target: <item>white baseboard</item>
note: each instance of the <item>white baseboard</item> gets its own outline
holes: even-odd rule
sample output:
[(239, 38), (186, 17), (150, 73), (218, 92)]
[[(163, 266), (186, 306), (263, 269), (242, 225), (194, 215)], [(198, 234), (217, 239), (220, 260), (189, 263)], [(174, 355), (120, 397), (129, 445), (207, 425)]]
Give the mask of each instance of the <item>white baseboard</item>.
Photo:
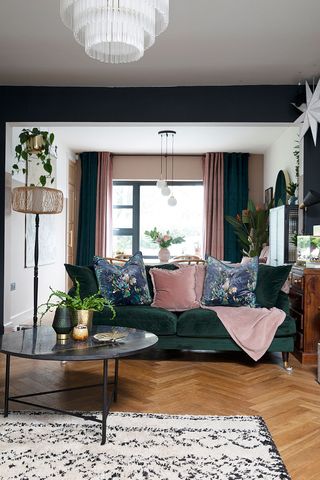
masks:
[(33, 321), (33, 311), (34, 310), (30, 309), (10, 317), (10, 323), (14, 326), (21, 324), (28, 324), (32, 325)]

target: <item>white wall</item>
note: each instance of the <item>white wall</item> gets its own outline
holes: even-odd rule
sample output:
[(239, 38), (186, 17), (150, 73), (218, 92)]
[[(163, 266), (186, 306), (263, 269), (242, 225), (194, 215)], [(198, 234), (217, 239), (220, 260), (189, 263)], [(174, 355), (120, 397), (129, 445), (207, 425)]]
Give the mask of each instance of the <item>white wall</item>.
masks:
[[(5, 323), (11, 322), (15, 324), (32, 322), (33, 306), (33, 268), (24, 268), (25, 236), (25, 215), (20, 213), (11, 211), (11, 192), (10, 183), (13, 187), (22, 184), (23, 176), (15, 177), (11, 181), (11, 166), (14, 161), (14, 148), (18, 141), (18, 136), (23, 127), (7, 127), (7, 138), (6, 167), (7, 173), (6, 178), (8, 186), (6, 190), (6, 222), (5, 226), (6, 232), (5, 273)], [(49, 294), (49, 286), (58, 289), (65, 290), (65, 276), (64, 265), (66, 254), (66, 217), (67, 211), (66, 207), (67, 187), (68, 163), (72, 155), (56, 137), (54, 142), (57, 147), (58, 156), (55, 176), (56, 180), (56, 187), (62, 190), (65, 198), (63, 212), (55, 217), (54, 241), (56, 245), (56, 260), (51, 265), (39, 265), (39, 297), (38, 304), (45, 302)], [(10, 292), (10, 285), (13, 281), (16, 285), (16, 290)], [(49, 130), (54, 132), (53, 128), (44, 128)], [(39, 225), (41, 230), (41, 215)]]
[(291, 181), (296, 182), (295, 171), (295, 157), (293, 156), (293, 152), (298, 136), (299, 131), (297, 127), (288, 127), (272, 145), (267, 150), (264, 155), (264, 190), (270, 187), (275, 188), (276, 178), (280, 170), (282, 170), (286, 173), (288, 173)]

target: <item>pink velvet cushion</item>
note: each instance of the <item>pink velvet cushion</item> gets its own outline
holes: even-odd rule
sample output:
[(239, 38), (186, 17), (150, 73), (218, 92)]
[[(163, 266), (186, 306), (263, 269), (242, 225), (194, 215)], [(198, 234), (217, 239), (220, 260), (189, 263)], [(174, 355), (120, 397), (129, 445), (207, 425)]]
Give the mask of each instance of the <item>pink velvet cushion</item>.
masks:
[(199, 303), (196, 299), (195, 280), (195, 270), (194, 266), (190, 266), (187, 268), (171, 271), (154, 268), (150, 269), (150, 273), (154, 289), (154, 299), (151, 305), (153, 307), (158, 307), (173, 311), (183, 311), (199, 307)]
[(196, 300), (199, 304), (200, 305), (201, 298), (202, 298), (204, 282), (205, 278), (206, 270), (206, 265), (204, 264), (187, 265), (179, 264), (175, 264), (181, 269), (185, 268), (186, 269), (190, 268), (190, 267), (195, 269), (195, 288)]

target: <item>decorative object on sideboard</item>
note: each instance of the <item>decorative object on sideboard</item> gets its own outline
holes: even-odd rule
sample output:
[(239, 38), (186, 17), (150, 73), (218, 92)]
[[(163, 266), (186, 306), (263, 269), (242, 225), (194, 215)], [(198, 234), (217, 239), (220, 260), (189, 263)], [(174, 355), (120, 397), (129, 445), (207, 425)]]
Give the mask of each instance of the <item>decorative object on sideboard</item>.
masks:
[(304, 103), (299, 106), (293, 103), (296, 108), (303, 113), (295, 120), (294, 124), (300, 124), (300, 140), (302, 139), (310, 127), (312, 133), (314, 144), (316, 147), (318, 124), (320, 121), (320, 80), (319, 80), (315, 89), (313, 88), (314, 91), (312, 91), (307, 81), (305, 84), (306, 88), (306, 103)]
[(304, 235), (297, 235), (297, 264), (308, 267), (308, 268), (312, 267), (316, 267), (320, 268), (320, 236)]
[(170, 252), (168, 249), (171, 245), (183, 243), (185, 240), (184, 236), (173, 237), (168, 230), (165, 234), (158, 231), (155, 226), (154, 229), (149, 231), (145, 231), (144, 234), (151, 239), (152, 243), (158, 244), (160, 248), (159, 252), (158, 257), (161, 263), (165, 263), (169, 260), (170, 256)]
[(287, 186), (286, 191), (289, 196), (289, 205), (293, 206), (294, 205), (295, 205), (298, 198), (296, 195), (296, 190), (298, 186), (298, 183), (297, 183), (290, 181), (288, 185)]
[(93, 0), (86, 2), (75, 0), (60, 0), (60, 15), (63, 22), (73, 33), (75, 40), (83, 46), (87, 55), (102, 62), (119, 64), (137, 61), (144, 55), (144, 51), (152, 46), (155, 41), (155, 37), (159, 35), (167, 28), (169, 20), (169, 0), (137, 0), (133, 2), (129, 0), (116, 1), (112, 0)]
[(270, 187), (265, 190), (265, 209), (269, 209), (273, 207), (273, 187)]
[(287, 194), (286, 191), (287, 187), (287, 183), (285, 173), (282, 169), (278, 173), (276, 180), (274, 198), (274, 207), (277, 207), (282, 205), (286, 205)]
[(162, 195), (167, 196), (171, 195), (168, 200), (168, 206), (175, 206), (177, 203), (177, 201), (173, 194), (172, 190), (168, 186), (168, 156), (171, 160), (171, 180), (173, 186), (174, 174), (174, 136), (176, 135), (176, 131), (170, 130), (165, 130), (157, 132), (161, 137), (161, 145), (160, 168), (160, 179), (156, 182), (157, 187), (161, 189)]

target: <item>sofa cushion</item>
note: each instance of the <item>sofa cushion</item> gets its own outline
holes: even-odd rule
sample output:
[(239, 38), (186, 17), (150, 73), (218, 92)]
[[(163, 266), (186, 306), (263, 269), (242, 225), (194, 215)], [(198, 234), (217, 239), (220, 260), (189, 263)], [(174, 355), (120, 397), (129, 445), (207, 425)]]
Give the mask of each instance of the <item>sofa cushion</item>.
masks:
[(146, 305), (151, 303), (151, 299), (147, 282), (146, 272), (141, 251), (137, 252), (123, 265), (115, 265), (110, 263), (104, 258), (95, 256), (93, 261), (96, 274), (101, 293), (106, 299), (112, 301), (114, 305)]
[(172, 271), (154, 268), (149, 271), (153, 282), (154, 293), (154, 299), (151, 305), (153, 307), (159, 307), (167, 309), (171, 311), (183, 311), (199, 307), (199, 302), (196, 301), (195, 269), (194, 266), (188, 266), (190, 267)]
[(221, 262), (213, 257), (208, 257), (207, 264), (207, 269), (204, 284), (202, 300), (203, 304), (209, 306), (246, 306), (255, 307), (255, 292), (256, 287), (258, 268), (258, 257), (251, 258), (244, 264), (237, 266), (231, 267)]
[(268, 308), (271, 308), (275, 306), (277, 302), (278, 296), (282, 287), (287, 279), (291, 269), (291, 265), (276, 266), (272, 266), (263, 264), (259, 264), (258, 271), (257, 284), (255, 292), (256, 296), (256, 301), (257, 305)]
[(154, 296), (154, 292), (153, 285), (150, 273), (150, 270), (153, 268), (163, 269), (173, 271), (173, 270), (177, 270), (179, 267), (176, 265), (172, 263), (173, 264), (166, 264), (146, 265), (145, 267), (146, 269), (147, 279), (150, 295), (153, 300)]
[(106, 309), (102, 312), (94, 312), (93, 323), (97, 325), (112, 325), (140, 329), (151, 332), (157, 335), (172, 335), (176, 334), (177, 316), (173, 313), (161, 308), (156, 308), (148, 306), (115, 306), (116, 316), (112, 321), (112, 315), (109, 309)]
[[(231, 337), (214, 311), (199, 308), (184, 312), (179, 316), (177, 326), (177, 335), (187, 337), (219, 338), (226, 338)], [(296, 331), (296, 326), (294, 320), (287, 315), (284, 321), (277, 330), (276, 336), (283, 336), (294, 335)]]
[(97, 293), (98, 289), (98, 285), (93, 266), (82, 266), (67, 264), (65, 264), (66, 270), (74, 285), (76, 280), (80, 283), (80, 294), (81, 298), (87, 297)]

